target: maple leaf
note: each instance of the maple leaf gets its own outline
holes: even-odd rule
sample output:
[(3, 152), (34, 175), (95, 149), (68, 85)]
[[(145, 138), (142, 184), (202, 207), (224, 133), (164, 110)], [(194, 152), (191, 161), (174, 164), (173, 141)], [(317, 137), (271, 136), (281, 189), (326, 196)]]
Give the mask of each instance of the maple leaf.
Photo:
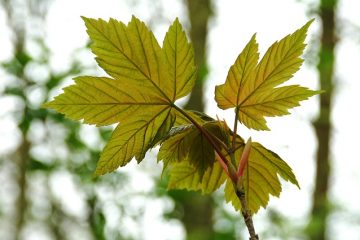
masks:
[[(252, 213), (256, 213), (259, 209), (261, 207), (265, 208), (268, 203), (270, 194), (278, 198), (282, 190), (278, 175), (282, 177), (285, 180), (290, 182), (299, 187), (297, 180), (291, 169), (286, 162), (281, 159), (277, 154), (267, 149), (257, 142), (252, 142), (249, 159), (244, 172), (243, 179), (243, 183), (246, 197), (247, 207)], [(225, 198), (227, 202), (231, 202), (237, 211), (241, 209), (241, 204), (235, 192), (234, 187), (232, 182), (228, 180), (225, 186)], [(245, 146), (245, 144), (240, 144), (235, 154), (237, 161), (240, 161), (241, 156)]]
[[(214, 166), (215, 156), (215, 152), (213, 148), (202, 132), (197, 129), (194, 125), (190, 124), (191, 125), (183, 125), (173, 128), (170, 133), (168, 138), (161, 144), (158, 155), (158, 161), (163, 161), (166, 168), (170, 164), (183, 162), (187, 162), (192, 167), (193, 171), (196, 171), (200, 181), (208, 168)], [(208, 121), (200, 120), (203, 129), (209, 133), (220, 142), (221, 140), (221, 132), (216, 121)], [(178, 166), (184, 167), (184, 164)], [(186, 168), (191, 169), (187, 165)]]
[(50, 102), (45, 104), (44, 107), (53, 108), (67, 117), (76, 120), (83, 119), (85, 123), (101, 126), (118, 123), (108, 143), (102, 153), (94, 175), (100, 175), (114, 170), (120, 166), (124, 166), (134, 157), (140, 162), (144, 157), (146, 152), (166, 136), (176, 120), (178, 113), (174, 108), (174, 102), (189, 93), (193, 87), (196, 73), (193, 50), (186, 37), (181, 25), (177, 18), (166, 33), (162, 49), (147, 26), (134, 16), (128, 25), (113, 19), (108, 21), (92, 19), (83, 17), (92, 43), (91, 48), (96, 57), (98, 63), (111, 78), (103, 77), (90, 77), (86, 76), (75, 78), (75, 84), (65, 88), (63, 93)]
[[(161, 145), (158, 155), (158, 161), (163, 161), (164, 165), (164, 172), (168, 172), (169, 178), (168, 189), (184, 189), (196, 191), (201, 191), (202, 194), (214, 192), (224, 183), (227, 178), (227, 174), (224, 169), (210, 144), (205, 138), (202, 132), (197, 129), (189, 120), (179, 118), (181, 125), (173, 128), (168, 136)], [(225, 122), (221, 121), (217, 121), (202, 113), (188, 111), (188, 114), (200, 124), (205, 131), (209, 132), (216, 142), (221, 144), (225, 141), (223, 131), (229, 131), (229, 129), (223, 129)], [(221, 147), (223, 154), (226, 154), (226, 149)], [(239, 143), (244, 140), (238, 138)]]
[[(195, 191), (200, 191), (204, 194), (212, 193), (216, 190), (224, 183), (227, 178), (227, 174), (219, 160), (219, 157), (211, 146), (208, 141), (203, 141), (204, 136), (201, 131), (198, 131), (192, 123), (187, 119), (179, 118), (181, 125), (173, 128), (168, 136), (161, 145), (158, 155), (158, 161), (163, 161), (164, 165), (163, 169), (163, 173), (165, 172), (169, 175), (168, 190), (175, 189), (183, 189)], [(225, 136), (224, 131), (229, 131), (228, 127), (225, 130), (226, 123), (222, 121), (217, 121), (202, 113), (188, 111), (188, 114), (200, 124), (208, 132), (209, 132), (216, 142), (223, 146), (219, 147), (226, 156), (226, 149), (224, 149)], [(238, 138), (239, 143), (244, 140)]]
[(219, 163), (215, 161), (212, 166), (208, 167), (202, 177), (199, 173), (198, 169), (185, 160), (184, 162), (172, 163), (167, 168), (169, 173), (169, 177), (168, 190), (177, 189), (183, 189), (195, 191), (201, 191), (201, 193), (206, 194), (212, 193), (216, 190), (224, 183), (227, 178), (227, 176)]
[(279, 116), (289, 114), (288, 109), (299, 106), (299, 102), (319, 93), (321, 91), (314, 91), (298, 85), (294, 85), (278, 87), (281, 84), (289, 80), (300, 67), (303, 61), (300, 57), (305, 47), (304, 42), (308, 28), (313, 21), (311, 20), (298, 30), (279, 41), (274, 43), (267, 51), (260, 62), (258, 63), (259, 54), (255, 34), (240, 54), (233, 65), (230, 69), (225, 83), (216, 87), (215, 94), (215, 98), (219, 107), (223, 109), (235, 108), (238, 120), (249, 128), (260, 130), (269, 130), (266, 124), (265, 117)]

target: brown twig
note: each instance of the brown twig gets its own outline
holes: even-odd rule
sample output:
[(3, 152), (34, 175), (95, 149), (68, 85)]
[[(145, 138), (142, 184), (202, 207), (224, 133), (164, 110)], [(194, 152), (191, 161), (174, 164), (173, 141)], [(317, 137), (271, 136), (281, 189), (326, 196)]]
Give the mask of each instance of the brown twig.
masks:
[(257, 234), (256, 233), (252, 219), (252, 217), (248, 209), (247, 208), (246, 200), (245, 196), (245, 192), (243, 190), (239, 190), (236, 186), (234, 186), (236, 194), (239, 199), (241, 203), (241, 207), (242, 215), (243, 217), (247, 228), (250, 236), (249, 240), (259, 240), (259, 238)]

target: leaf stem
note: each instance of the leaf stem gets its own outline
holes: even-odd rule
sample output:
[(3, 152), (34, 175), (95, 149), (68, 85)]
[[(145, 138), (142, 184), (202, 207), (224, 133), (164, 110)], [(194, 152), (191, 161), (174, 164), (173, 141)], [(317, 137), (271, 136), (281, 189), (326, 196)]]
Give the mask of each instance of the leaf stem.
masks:
[[(251, 144), (251, 137), (247, 142), (241, 159), (239, 164), (237, 173), (236, 175), (238, 178), (236, 182), (233, 181), (234, 188), (237, 196), (241, 203), (241, 207), (242, 215), (250, 236), (249, 240), (260, 240), (255, 230), (251, 214), (247, 207), (247, 205), (245, 193), (241, 178), (243, 174), (244, 168), (247, 163), (247, 159), (248, 157)], [(234, 166), (236, 166), (235, 156), (236, 146), (236, 141), (238, 121), (238, 106), (235, 109), (235, 115), (233, 133), (232, 139), (231, 154), (230, 152), (231, 157), (231, 161)], [(240, 180), (240, 185), (239, 183)]]
[(238, 119), (237, 121), (238, 115), (238, 107), (235, 108), (235, 113), (234, 126), (233, 131), (232, 144), (232, 148), (233, 152), (235, 152), (236, 146), (236, 139), (237, 133)]
[(232, 141), (230, 149), (230, 156), (231, 164), (232, 164), (235, 169), (236, 167), (236, 162), (235, 158), (236, 144), (237, 128), (238, 120), (237, 122), (238, 114), (238, 106), (237, 108), (236, 106), (235, 111), (234, 127), (233, 130)]
[(229, 152), (229, 149), (227, 145), (216, 136), (212, 135), (211, 137), (212, 137), (214, 141), (216, 141), (217, 144), (222, 146), (226, 151), (227, 152)]

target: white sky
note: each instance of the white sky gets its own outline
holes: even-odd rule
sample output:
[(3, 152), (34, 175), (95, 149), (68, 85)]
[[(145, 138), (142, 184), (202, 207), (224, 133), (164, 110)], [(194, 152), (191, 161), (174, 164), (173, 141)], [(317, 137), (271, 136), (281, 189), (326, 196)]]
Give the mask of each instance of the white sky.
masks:
[[(218, 114), (220, 118), (226, 118), (228, 122), (232, 122), (232, 112), (217, 110), (213, 95), (215, 86), (224, 82), (229, 68), (252, 35), (256, 31), (261, 54), (275, 41), (292, 32), (310, 19), (302, 2), (313, 2), (305, 1), (275, 0), (271, 1), (261, 0), (245, 1), (229, 0), (227, 1), (215, 1), (215, 14), (210, 26), (208, 45), (210, 72), (206, 95), (207, 111), (212, 116)], [(337, 47), (337, 63), (335, 77), (336, 85), (335, 98), (332, 118), (334, 128), (331, 151), (331, 156), (334, 162), (331, 183), (332, 188), (331, 195), (348, 213), (360, 213), (360, 193), (355, 190), (360, 178), (360, 161), (357, 151), (357, 138), (360, 134), (360, 114), (357, 105), (360, 101), (358, 71), (360, 59), (360, 40), (354, 41), (351, 36), (343, 36)], [(302, 188), (301, 190), (286, 183), (280, 199), (270, 199), (270, 206), (276, 207), (282, 211), (284, 215), (300, 221), (308, 214), (313, 183), (316, 140), (310, 122), (317, 114), (317, 99), (313, 98), (292, 111), (293, 115), (269, 120), (272, 132), (257, 132), (241, 128), (239, 133), (246, 138), (250, 136), (276, 152), (286, 160), (293, 169)], [(130, 8), (125, 1), (107, 0), (100, 1), (90, 0), (57, 0), (52, 4), (47, 24), (47, 41), (54, 54), (53, 67), (60, 70), (65, 68), (74, 49), (84, 46), (87, 40), (85, 28), (80, 16), (108, 18), (113, 17), (125, 22), (129, 21), (132, 14), (145, 21), (150, 19), (151, 15), (148, 10), (150, 3), (142, 7)], [(359, 223), (354, 223), (346, 219), (343, 211), (333, 217), (330, 232), (331, 239), (354, 239), (360, 239)], [(177, 232), (181, 240), (182, 230), (170, 223), (160, 223), (152, 221), (157, 213), (149, 211), (146, 216), (145, 228), (147, 239), (175, 239), (173, 234), (166, 235), (163, 228)], [(163, 1), (164, 9), (162, 15), (170, 21), (163, 25), (155, 25), (155, 35), (161, 43), (168, 24), (177, 16), (186, 24), (185, 11), (182, 6), (182, 1)], [(358, 0), (342, 0), (339, 7), (339, 19), (351, 22), (360, 26), (359, 4)], [(305, 64), (291, 81), (313, 88), (317, 88), (317, 71)], [(4, 117), (5, 111), (0, 109), (0, 149), (7, 148), (8, 139), (13, 133), (15, 126)], [(0, 35), (0, 41), (4, 43), (0, 49), (0, 61), (9, 56), (9, 40)], [(320, 24), (318, 18), (310, 28), (310, 34), (318, 34)], [(261, 220), (266, 211), (260, 211), (259, 216), (255, 216), (255, 223), (261, 231)], [(155, 201), (151, 209), (159, 208), (159, 203)], [(136, 166), (131, 166), (124, 171), (132, 171)], [(0, 23), (4, 17), (0, 12)], [(89, 59), (83, 61), (93, 61), (91, 54)], [(1, 106), (7, 106), (2, 100)]]

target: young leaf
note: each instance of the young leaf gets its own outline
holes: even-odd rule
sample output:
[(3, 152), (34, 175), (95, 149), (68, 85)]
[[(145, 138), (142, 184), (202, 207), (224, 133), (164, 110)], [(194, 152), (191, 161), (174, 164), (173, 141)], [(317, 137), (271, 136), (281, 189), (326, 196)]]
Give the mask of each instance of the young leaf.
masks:
[(281, 116), (289, 113), (288, 109), (299, 106), (299, 102), (319, 93), (319, 91), (314, 91), (307, 88), (296, 85), (277, 87), (279, 85), (290, 79), (299, 68), (303, 61), (300, 57), (305, 46), (304, 42), (308, 28), (313, 20), (311, 20), (298, 30), (272, 45), (265, 54), (261, 61), (257, 65), (258, 55), (258, 47), (254, 35), (241, 53), (234, 64), (230, 69), (225, 83), (216, 87), (215, 94), (215, 98), (219, 107), (223, 109), (234, 108), (237, 112), (238, 120), (249, 128), (260, 130), (269, 130), (266, 124), (265, 117)]
[(197, 132), (193, 125), (187, 125), (183, 126), (173, 127), (170, 132), (169, 137), (162, 143), (157, 156), (158, 161), (163, 161), (165, 166), (166, 166), (170, 163), (185, 161), (188, 157), (190, 148), (191, 148), (193, 142), (186, 141), (186, 136), (191, 132)]
[[(174, 128), (171, 130), (172, 134), (161, 145), (158, 155), (158, 161), (163, 160), (165, 167), (170, 163), (175, 163), (186, 162), (191, 165), (198, 175), (201, 181), (203, 176), (209, 167), (213, 166), (215, 159), (215, 154), (214, 150), (209, 142), (199, 130), (193, 125), (187, 125)], [(212, 134), (212, 136), (219, 137), (221, 140), (221, 133), (217, 123), (215, 122), (204, 122), (202, 126), (205, 130)]]
[[(243, 183), (245, 191), (246, 200), (248, 209), (253, 213), (256, 213), (259, 209), (261, 207), (265, 208), (268, 203), (270, 194), (279, 197), (281, 190), (281, 184), (277, 175), (280, 175), (285, 180), (290, 182), (299, 187), (297, 180), (290, 167), (278, 155), (262, 146), (262, 145), (253, 141), (251, 148), (249, 159), (243, 175)], [(231, 201), (236, 210), (241, 210), (241, 204), (234, 190), (232, 182), (227, 181), (225, 188), (225, 198), (227, 202)], [(239, 159), (244, 149), (244, 144), (236, 152), (236, 159)]]
[(146, 152), (166, 136), (174, 124), (179, 113), (174, 107), (174, 102), (181, 97), (186, 95), (190, 92), (195, 80), (195, 71), (193, 51), (180, 24), (177, 19), (170, 27), (165, 37), (163, 49), (161, 48), (152, 33), (143, 23), (134, 17), (128, 25), (113, 19), (109, 21), (84, 18), (88, 34), (93, 42), (91, 48), (96, 57), (98, 64), (113, 78), (85, 77), (75, 78), (75, 84), (64, 89), (64, 93), (58, 96), (51, 102), (44, 104), (44, 107), (52, 108), (72, 119), (77, 120), (84, 119), (84, 123), (95, 124), (99, 126), (120, 123), (115, 129), (109, 142), (104, 149), (99, 160), (95, 174), (100, 175), (114, 170), (120, 166), (124, 166), (134, 157), (140, 162), (144, 157)]
[(170, 177), (168, 185), (168, 190), (175, 189), (185, 189), (195, 191), (200, 191), (204, 194), (212, 193), (220, 187), (225, 181), (227, 177), (224, 171), (221, 166), (218, 162), (214, 162), (212, 166), (208, 168), (202, 178), (200, 175), (198, 170), (192, 165), (185, 161), (186, 162), (174, 163), (169, 167), (169, 173)]

